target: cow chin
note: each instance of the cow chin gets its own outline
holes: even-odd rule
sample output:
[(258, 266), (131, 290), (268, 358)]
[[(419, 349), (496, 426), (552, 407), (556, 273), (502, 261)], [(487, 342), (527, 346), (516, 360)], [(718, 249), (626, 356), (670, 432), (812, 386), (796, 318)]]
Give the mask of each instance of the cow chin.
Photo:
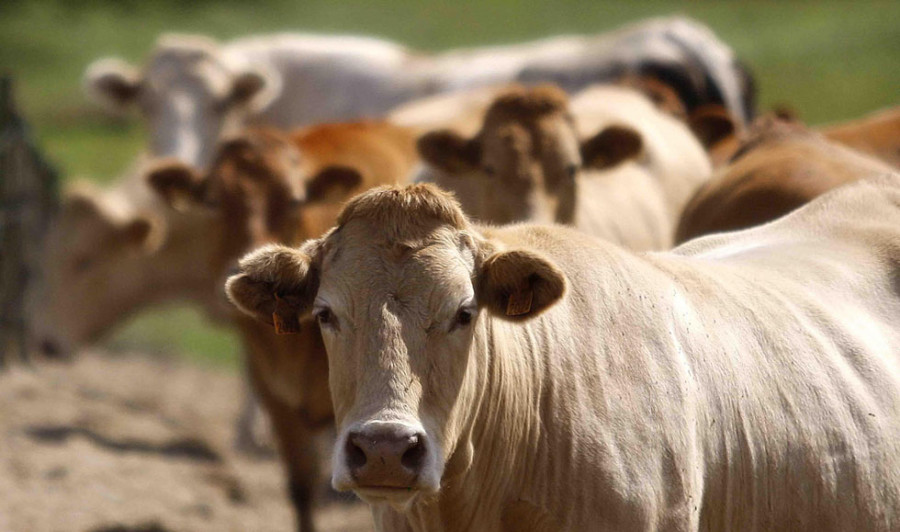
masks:
[(332, 486), (338, 491), (353, 491), (363, 500), (372, 505), (387, 504), (398, 511), (407, 511), (418, 498), (434, 494), (439, 490), (444, 462), (437, 438), (431, 437), (420, 423), (412, 421), (389, 421), (372, 420), (362, 423), (355, 423), (343, 430), (337, 440), (333, 461)]

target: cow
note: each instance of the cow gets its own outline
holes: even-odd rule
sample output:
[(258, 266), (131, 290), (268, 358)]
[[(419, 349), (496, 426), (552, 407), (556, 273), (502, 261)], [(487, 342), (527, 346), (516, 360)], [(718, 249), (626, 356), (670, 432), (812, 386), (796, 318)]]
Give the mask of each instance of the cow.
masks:
[[(408, 173), (416, 158), (413, 132), (381, 121), (312, 126), (289, 134), (271, 129), (250, 130), (221, 144), (208, 175), (199, 176), (193, 168), (176, 161), (162, 162), (146, 176), (153, 189), (176, 209), (204, 212), (215, 219), (218, 231), (210, 235), (219, 251), (214, 260), (204, 265), (206, 277), (204, 285), (212, 293), (221, 293), (221, 284), (234, 263), (243, 254), (264, 243), (295, 243), (319, 236), (334, 224), (344, 200), (376, 184), (395, 183)], [(326, 357), (317, 326), (311, 322), (291, 339), (274, 334), (269, 328), (237, 312), (231, 316), (243, 342), (247, 377), (269, 418), (285, 470), (290, 498), (297, 516), (300, 531), (313, 531), (312, 508), (319, 472), (319, 463), (314, 436), (332, 425), (332, 417)], [(248, 433), (252, 403), (246, 403), (238, 429), (238, 436)]]
[(98, 59), (85, 70), (84, 83), (87, 94), (110, 109), (120, 112), (132, 104), (139, 107), (150, 136), (149, 155), (156, 157), (174, 157), (201, 170), (209, 164), (216, 142), (248, 125), (293, 128), (318, 123), (380, 117), (399, 104), (433, 94), (516, 81), (532, 83), (545, 79), (575, 91), (593, 83), (633, 74), (654, 76), (671, 85), (691, 108), (702, 103), (722, 103), (743, 119), (751, 118), (755, 94), (748, 72), (708, 28), (687, 18), (651, 19), (601, 36), (562, 36), (516, 45), (454, 50), (432, 55), (417, 52), (387, 41), (363, 37), (290, 34), (250, 37), (221, 44), (206, 37), (186, 35), (162, 35), (142, 69), (112, 57)]
[[(221, 297), (211, 297), (212, 291), (204, 289), (205, 272), (196, 265), (205, 263), (214, 252), (209, 235), (217, 230), (207, 217), (190, 213), (166, 212), (148, 188), (131, 177), (112, 187), (101, 188), (87, 183), (79, 183), (71, 187), (63, 197), (59, 215), (52, 222), (43, 245), (38, 282), (29, 290), (28, 297), (33, 348), (49, 357), (68, 358), (81, 347), (96, 342), (141, 309), (178, 300), (200, 304), (214, 320), (231, 314)], [(143, 169), (135, 169), (131, 175), (140, 175)]]
[(660, 110), (642, 93), (629, 87), (597, 85), (577, 94), (570, 103), (565, 93), (548, 85), (533, 88), (515, 87), (500, 93), (484, 113), (480, 130), (469, 136), (447, 129), (430, 132), (419, 139), (417, 146), (423, 160), (438, 171), (435, 181), (446, 188), (462, 183), (466, 209), (472, 216), (484, 222), (502, 224), (523, 221), (566, 224), (633, 249), (641, 250), (670, 248), (680, 210), (697, 188), (712, 172), (706, 154), (684, 123)]
[(706, 234), (741, 229), (765, 223), (787, 214), (829, 190), (864, 177), (888, 173), (893, 169), (881, 161), (833, 141), (795, 121), (786, 121), (770, 115), (755, 123), (744, 140), (735, 145), (729, 165), (720, 170), (714, 178), (700, 188), (684, 209), (676, 231), (676, 241), (680, 243)]
[[(897, 140), (900, 136), (900, 107), (879, 110), (863, 118), (813, 128), (828, 139), (879, 159), (900, 169), (900, 145)], [(707, 150), (714, 168), (720, 168), (728, 164), (749, 133), (727, 108), (719, 104), (707, 104), (693, 110), (687, 118), (689, 126)], [(759, 119), (764, 122), (777, 118), (785, 122), (802, 122), (792, 110), (780, 109)]]
[(245, 256), (225, 287), (233, 304), (264, 323), (295, 327), (312, 316), (317, 320), (326, 350), (338, 437), (334, 446), (332, 484), (338, 490), (352, 490), (371, 505), (378, 530), (500, 531), (677, 530), (896, 530), (900, 522), (900, 334), (895, 320), (900, 308), (900, 175), (865, 180), (841, 188), (768, 226), (696, 240), (671, 252), (637, 253), (562, 226), (472, 226), (452, 197), (429, 184), (374, 189), (349, 201), (330, 233), (295, 248), (271, 245)]

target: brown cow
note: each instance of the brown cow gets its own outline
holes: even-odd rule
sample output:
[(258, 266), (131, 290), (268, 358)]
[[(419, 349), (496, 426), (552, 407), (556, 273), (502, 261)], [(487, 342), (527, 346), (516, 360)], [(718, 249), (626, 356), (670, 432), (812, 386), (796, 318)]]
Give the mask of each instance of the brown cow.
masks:
[(316, 316), (326, 346), (338, 435), (331, 479), (336, 489), (352, 490), (371, 504), (379, 531), (550, 532), (680, 530), (792, 530), (889, 532), (900, 526), (900, 286), (900, 174), (847, 185), (768, 226), (698, 240), (669, 252), (635, 253), (562, 226), (475, 227), (448, 195), (431, 186), (381, 187), (349, 201), (332, 232), (298, 247), (268, 246), (245, 257), (225, 288), (234, 304), (267, 324)]
[(856, 120), (817, 128), (829, 139), (871, 155), (900, 168), (900, 106), (878, 111), (860, 119)]
[[(223, 228), (215, 263), (207, 265), (209, 278), (218, 286), (236, 259), (254, 247), (268, 242), (293, 243), (320, 235), (333, 224), (345, 199), (376, 184), (391, 183), (408, 173), (415, 159), (414, 135), (406, 129), (379, 122), (314, 126), (290, 135), (271, 130), (252, 130), (222, 145), (208, 176), (198, 177), (189, 166), (174, 162), (155, 169), (148, 178), (152, 186), (176, 208), (212, 211)], [(313, 530), (311, 513), (312, 491), (318, 478), (318, 461), (313, 440), (314, 432), (329, 426), (333, 416), (328, 387), (326, 356), (317, 325), (311, 322), (288, 340), (273, 333), (270, 328), (237, 314), (234, 319), (244, 341), (249, 378), (270, 418), (287, 473), (291, 498), (295, 507), (301, 531)]]
[(767, 117), (757, 122), (731, 158), (731, 163), (699, 190), (684, 209), (676, 234), (676, 240), (680, 243), (706, 234), (741, 229), (766, 223), (790, 212), (831, 189), (867, 176), (888, 173), (892, 169), (882, 162), (828, 140), (797, 122), (789, 122), (773, 117)]
[[(900, 106), (878, 111), (860, 119), (813, 128), (830, 140), (837, 142), (863, 153), (868, 154), (900, 169)], [(689, 126), (707, 150), (714, 168), (719, 168), (727, 164), (746, 138), (746, 133), (742, 125), (724, 106), (717, 104), (708, 104), (694, 109), (687, 119)], [(798, 122), (799, 118), (790, 109), (778, 109), (773, 115), (786, 122)]]

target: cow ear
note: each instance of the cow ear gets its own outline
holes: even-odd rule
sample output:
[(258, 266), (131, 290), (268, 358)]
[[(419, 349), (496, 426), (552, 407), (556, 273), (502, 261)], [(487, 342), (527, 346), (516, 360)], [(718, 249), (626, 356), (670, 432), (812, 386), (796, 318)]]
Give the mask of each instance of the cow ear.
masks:
[(228, 278), (224, 288), (230, 301), (242, 312), (274, 327), (277, 334), (299, 333), (301, 317), (310, 311), (318, 286), (318, 279), (309, 255), (300, 250), (278, 245), (268, 245), (245, 256), (239, 263), (239, 273)]
[(479, 300), (494, 314), (502, 318), (512, 320), (523, 320), (536, 316), (551, 306), (563, 296), (566, 290), (566, 280), (562, 271), (549, 260), (534, 252), (525, 250), (510, 250), (496, 253), (488, 258), (482, 266), (479, 284)]
[(323, 169), (306, 183), (306, 202), (312, 202), (344, 199), (354, 189), (360, 186), (363, 180), (359, 172), (353, 168), (334, 164)]
[(68, 218), (75, 219), (84, 219), (91, 218), (99, 220), (108, 218), (97, 200), (101, 192), (94, 185), (84, 182), (77, 182), (67, 191), (63, 200), (61, 211), (62, 215)]
[(157, 166), (148, 172), (147, 181), (150, 187), (157, 193), (171, 206), (177, 210), (183, 211), (189, 206), (202, 203), (204, 189), (203, 180), (193, 168), (180, 162), (168, 162)]
[(417, 149), (420, 155), (425, 162), (436, 168), (453, 173), (468, 171), (477, 167), (480, 163), (481, 153), (480, 142), (476, 139), (467, 139), (452, 130), (439, 130), (425, 134), (417, 140)]
[(708, 104), (700, 107), (693, 111), (688, 119), (688, 125), (703, 146), (707, 149), (737, 134), (738, 127), (735, 119), (732, 115), (724, 106), (716, 104)]
[(580, 150), (583, 163), (585, 167), (596, 169), (605, 169), (613, 167), (626, 161), (637, 158), (643, 150), (643, 139), (639, 132), (627, 126), (613, 125), (607, 127), (592, 137), (582, 142)]
[(135, 100), (140, 90), (141, 83), (139, 71), (127, 63), (117, 58), (104, 58), (94, 62), (86, 69), (83, 81), (84, 88), (89, 97), (113, 112), (123, 112), (127, 106)]
[(229, 101), (236, 104), (249, 106), (253, 112), (260, 112), (268, 106), (275, 98), (280, 90), (279, 78), (271, 72), (267, 70), (254, 69), (238, 73), (234, 78), (229, 96)]
[(162, 222), (148, 215), (141, 214), (135, 217), (118, 226), (116, 230), (119, 242), (128, 247), (137, 247), (148, 253), (152, 252), (158, 249), (162, 242)]

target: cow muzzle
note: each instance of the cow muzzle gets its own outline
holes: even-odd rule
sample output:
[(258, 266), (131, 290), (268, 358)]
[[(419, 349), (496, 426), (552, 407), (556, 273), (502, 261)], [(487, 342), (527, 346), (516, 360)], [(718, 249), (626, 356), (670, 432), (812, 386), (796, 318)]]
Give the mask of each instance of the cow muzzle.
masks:
[(408, 499), (420, 491), (436, 491), (440, 480), (431, 478), (429, 465), (433, 449), (425, 432), (421, 427), (395, 422), (369, 422), (359, 427), (347, 431), (339, 444), (335, 458), (334, 487), (339, 490), (352, 490), (369, 502), (398, 502), (402, 499)]

